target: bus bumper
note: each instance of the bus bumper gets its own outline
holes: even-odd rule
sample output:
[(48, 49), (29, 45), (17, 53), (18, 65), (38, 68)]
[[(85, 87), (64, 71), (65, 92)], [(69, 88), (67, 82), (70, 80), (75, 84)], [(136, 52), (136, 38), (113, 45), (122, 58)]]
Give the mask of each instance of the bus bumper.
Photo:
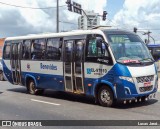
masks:
[(155, 97), (155, 93), (157, 92), (158, 88), (158, 79), (155, 79), (154, 82), (156, 83), (152, 83), (152, 88), (151, 86), (145, 87), (148, 88), (143, 91), (138, 90), (142, 87), (137, 86), (133, 83), (126, 81), (119, 80), (117, 79), (119, 81), (116, 81), (117, 86), (116, 87), (117, 98), (115, 99), (120, 100), (129, 100), (142, 98), (151, 97), (152, 99), (152, 96)]
[(156, 96), (157, 88), (154, 88), (154, 90), (150, 92), (141, 94), (125, 94), (125, 96), (121, 97), (119, 97), (118, 96), (117, 101), (129, 101), (129, 102), (133, 101), (137, 102), (138, 101), (143, 101), (144, 99), (149, 100), (147, 99), (152, 99), (156, 98)]

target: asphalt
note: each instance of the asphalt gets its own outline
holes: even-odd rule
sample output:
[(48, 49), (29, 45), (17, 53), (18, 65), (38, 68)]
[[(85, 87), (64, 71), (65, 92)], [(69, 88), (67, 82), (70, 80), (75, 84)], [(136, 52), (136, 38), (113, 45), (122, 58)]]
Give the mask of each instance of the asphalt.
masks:
[[(57, 92), (49, 90), (45, 91), (44, 96), (37, 96), (31, 95), (26, 93), (26, 87), (16, 86), (11, 84), (5, 81), (6, 82), (0, 82), (0, 120), (160, 120), (160, 101), (159, 103), (160, 97), (160, 90), (156, 93), (156, 98), (143, 103), (138, 102), (138, 103), (133, 102), (125, 105), (121, 103), (119, 103), (115, 106), (111, 108), (103, 107), (98, 105), (94, 103), (94, 98), (76, 95), (61, 92)], [(90, 128), (122, 128), (124, 129), (128, 127), (114, 127), (87, 127)], [(82, 127), (53, 127), (55, 128), (85, 128), (83, 125)], [(146, 127), (140, 126), (139, 128), (159, 128), (157, 127)], [(130, 127), (128, 128), (136, 128), (138, 127)]]

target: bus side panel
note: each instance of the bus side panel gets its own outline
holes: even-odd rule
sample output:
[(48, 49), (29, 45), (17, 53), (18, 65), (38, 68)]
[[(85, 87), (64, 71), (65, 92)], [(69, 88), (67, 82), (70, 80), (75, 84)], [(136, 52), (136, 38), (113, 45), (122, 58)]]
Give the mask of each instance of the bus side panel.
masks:
[[(114, 94), (115, 99), (117, 97), (116, 92), (112, 83), (108, 81), (103, 79), (104, 78), (93, 79), (89, 78), (85, 78), (85, 86), (86, 94), (89, 95), (96, 97), (95, 96), (95, 92), (97, 86), (99, 86), (97, 85), (101, 83), (102, 85), (102, 83), (110, 87), (112, 90)], [(88, 86), (88, 84), (91, 84), (91, 86)]]
[(3, 69), (3, 70), (5, 77), (7, 80), (8, 81), (13, 84), (12, 75), (11, 67), (10, 62), (10, 60), (4, 60), (2, 61)]
[(48, 89), (52, 89), (60, 91), (63, 91), (64, 90), (63, 81), (62, 82), (63, 78), (62, 76), (54, 75), (43, 74), (27, 72), (22, 72), (22, 77), (23, 77), (22, 79), (25, 86), (26, 84), (25, 80), (27, 80), (27, 78), (32, 78), (35, 82), (35, 84), (37, 88)]
[(86, 93), (87, 95), (91, 95), (94, 96), (95, 94), (95, 89), (98, 84), (102, 83), (107, 85), (111, 88), (113, 92), (115, 97), (116, 97), (116, 94), (113, 86), (114, 78), (114, 71), (111, 70), (113, 66), (108, 66), (103, 64), (95, 63), (88, 63), (86, 62), (84, 66), (84, 70), (85, 76), (84, 81)]
[[(85, 63), (85, 84), (86, 94), (91, 95), (95, 95), (95, 90), (97, 85), (102, 83), (105, 84), (111, 88), (114, 94), (114, 97), (117, 98), (122, 98), (126, 97), (125, 90), (125, 86), (129, 86), (129, 87), (132, 92), (132, 93), (137, 94), (136, 87), (135, 89), (135, 84), (129, 82), (123, 81), (123, 84), (119, 78), (119, 76), (126, 76), (131, 77), (131, 75), (129, 71), (126, 66), (120, 65), (121, 64), (116, 64), (113, 66), (109, 66), (101, 64), (95, 63)], [(89, 88), (88, 84), (92, 84), (91, 85)]]
[(28, 76), (32, 77), (30, 78), (34, 77), (36, 81), (36, 87), (38, 88), (49, 89), (53, 89), (63, 91), (64, 89), (63, 67), (63, 63), (62, 62), (58, 62), (42, 61), (23, 61), (21, 62), (22, 66), (22, 80), (25, 80), (25, 83)]

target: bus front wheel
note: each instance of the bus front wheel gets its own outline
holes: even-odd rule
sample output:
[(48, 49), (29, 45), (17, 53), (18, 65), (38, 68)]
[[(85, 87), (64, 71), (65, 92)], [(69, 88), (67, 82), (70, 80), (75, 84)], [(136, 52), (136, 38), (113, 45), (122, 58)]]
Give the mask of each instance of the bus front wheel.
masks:
[(37, 89), (35, 86), (35, 82), (32, 80), (30, 80), (28, 84), (28, 88), (27, 86), (28, 92), (32, 95), (38, 95), (43, 94), (44, 90), (42, 89)]
[(113, 104), (114, 99), (113, 94), (110, 88), (106, 86), (104, 86), (100, 87), (100, 89), (98, 91), (98, 100), (100, 104), (101, 105), (105, 107), (111, 107)]

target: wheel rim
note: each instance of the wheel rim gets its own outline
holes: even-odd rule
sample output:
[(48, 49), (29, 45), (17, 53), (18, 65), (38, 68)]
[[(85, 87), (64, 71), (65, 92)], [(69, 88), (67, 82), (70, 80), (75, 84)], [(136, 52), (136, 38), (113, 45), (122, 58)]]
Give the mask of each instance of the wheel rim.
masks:
[(100, 95), (101, 99), (103, 103), (109, 103), (111, 100), (110, 93), (105, 89), (103, 90), (102, 91)]
[(30, 93), (33, 94), (35, 93), (35, 86), (33, 82), (31, 82), (30, 85)]

